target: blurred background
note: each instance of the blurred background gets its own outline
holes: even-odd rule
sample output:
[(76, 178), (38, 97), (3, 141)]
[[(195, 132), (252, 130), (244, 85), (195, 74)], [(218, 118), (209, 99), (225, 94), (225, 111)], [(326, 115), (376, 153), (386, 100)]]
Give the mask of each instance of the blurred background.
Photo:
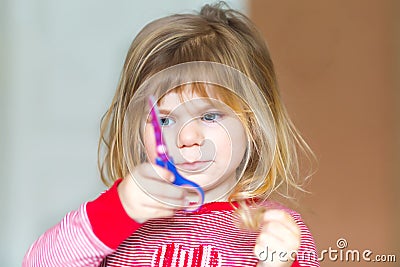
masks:
[[(338, 248), (336, 243), (339, 238), (347, 239), (347, 249), (371, 250), (376, 254), (395, 254), (397, 263), (369, 263), (369, 265), (398, 266), (400, 259), (400, 202), (397, 196), (400, 188), (400, 52), (400, 2), (395, 0), (348, 0), (344, 1), (294, 0), (233, 0), (227, 2), (232, 7), (249, 15), (265, 36), (276, 67), (283, 98), (293, 120), (318, 157), (319, 166), (308, 189), (313, 193), (301, 198), (300, 212), (313, 233), (319, 251)], [(60, 221), (67, 212), (78, 208), (81, 203), (92, 199), (105, 189), (100, 180), (97, 168), (97, 147), (100, 119), (111, 101), (130, 42), (143, 26), (154, 19), (174, 13), (191, 12), (212, 1), (157, 0), (139, 1), (102, 1), (0, 0), (0, 213), (0, 266), (20, 266), (26, 250), (46, 230)], [(326, 256), (321, 266), (364, 266), (365, 262), (329, 261)]]
[(276, 67), (283, 98), (295, 124), (300, 130), (316, 154), (319, 162), (318, 169), (308, 189), (313, 192), (300, 201), (302, 214), (312, 231), (319, 251), (338, 248), (337, 241), (342, 238), (348, 242), (343, 252), (356, 249), (362, 252), (367, 249), (373, 251), (373, 257), (378, 254), (397, 254), (397, 263), (358, 263), (323, 260), (321, 266), (370, 266), (400, 266), (400, 201), (399, 197), (400, 181), (400, 15), (400, 0), (365, 0), (327, 1), (312, 0), (294, 1), (257, 0), (248, 2), (250, 15), (266, 38)]

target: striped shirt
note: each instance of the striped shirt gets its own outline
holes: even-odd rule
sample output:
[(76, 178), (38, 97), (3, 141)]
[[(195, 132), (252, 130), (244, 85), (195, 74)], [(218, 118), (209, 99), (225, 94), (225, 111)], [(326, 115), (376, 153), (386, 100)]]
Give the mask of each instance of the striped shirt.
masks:
[[(177, 211), (174, 217), (154, 219), (149, 220), (143, 224), (137, 223), (128, 216), (123, 208), (118, 196), (117, 187), (119, 180), (112, 187), (93, 201), (84, 204), (76, 211), (68, 213), (61, 222), (43, 234), (30, 248), (24, 258), (23, 267), (38, 266), (102, 266), (127, 266), (178, 267), (256, 266), (259, 260), (254, 254), (254, 247), (259, 231), (254, 232), (241, 229), (237, 218), (234, 214), (234, 209), (229, 202), (220, 202), (206, 203), (196, 212)], [(301, 242), (297, 257), (292, 266), (319, 266), (314, 241), (307, 227), (303, 222), (299, 214), (291, 210), (284, 208), (295, 220), (301, 230)]]

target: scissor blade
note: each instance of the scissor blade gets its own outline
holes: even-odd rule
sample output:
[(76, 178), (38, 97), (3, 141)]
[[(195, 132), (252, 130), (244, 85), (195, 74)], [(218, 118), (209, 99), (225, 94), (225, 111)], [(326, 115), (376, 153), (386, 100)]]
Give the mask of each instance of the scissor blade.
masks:
[(161, 125), (160, 122), (160, 115), (157, 104), (154, 97), (153, 95), (149, 96), (149, 102), (151, 119), (154, 130), (155, 137), (156, 141), (156, 148), (158, 156), (165, 162), (168, 160), (168, 154), (166, 145), (163, 138)]

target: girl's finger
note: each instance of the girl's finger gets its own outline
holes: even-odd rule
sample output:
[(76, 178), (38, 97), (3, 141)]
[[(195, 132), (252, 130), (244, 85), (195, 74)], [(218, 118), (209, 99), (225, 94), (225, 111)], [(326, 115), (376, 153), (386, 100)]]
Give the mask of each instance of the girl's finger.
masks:
[(186, 189), (183, 188), (161, 180), (149, 178), (143, 178), (135, 181), (137, 184), (141, 189), (143, 191), (148, 195), (154, 197), (170, 198), (173, 199), (178, 200), (182, 200), (186, 195)]
[(291, 215), (286, 212), (282, 210), (275, 209), (265, 210), (263, 217), (263, 224), (265, 224), (269, 222), (275, 221), (280, 223), (295, 235), (300, 235), (300, 230), (297, 224)]
[(147, 218), (141, 218), (144, 219), (153, 218), (172, 217), (174, 216), (176, 209), (173, 209), (165, 205), (164, 206), (162, 205), (156, 204), (153, 206), (152, 204), (148, 203), (147, 203), (142, 206), (145, 207), (146, 207), (146, 214)]
[(140, 204), (144, 207), (149, 207), (159, 209), (174, 210), (181, 209), (188, 206), (189, 205), (189, 201), (185, 197), (179, 198), (177, 198), (173, 197), (173, 198), (167, 196), (152, 194), (154, 195), (150, 195)]
[(136, 168), (135, 171), (137, 171), (141, 177), (149, 178), (153, 179), (166, 181), (170, 183), (174, 181), (174, 176), (172, 172), (171, 172), (167, 169), (159, 166), (155, 164), (147, 163), (143, 163)]
[(300, 236), (296, 233), (291, 230), (285, 225), (282, 222), (278, 221), (269, 221), (263, 225), (261, 230), (260, 235), (263, 235), (272, 236), (282, 241), (283, 242), (287, 241), (289, 239), (298, 239)]

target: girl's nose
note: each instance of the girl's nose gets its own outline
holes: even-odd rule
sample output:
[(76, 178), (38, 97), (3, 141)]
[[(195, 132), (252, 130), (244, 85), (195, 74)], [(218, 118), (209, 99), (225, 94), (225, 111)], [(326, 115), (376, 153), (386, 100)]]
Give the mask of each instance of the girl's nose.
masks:
[(184, 124), (178, 133), (178, 137), (177, 144), (179, 148), (188, 147), (190, 147), (196, 145), (201, 146), (204, 140), (204, 136), (200, 125), (197, 119), (192, 119)]

